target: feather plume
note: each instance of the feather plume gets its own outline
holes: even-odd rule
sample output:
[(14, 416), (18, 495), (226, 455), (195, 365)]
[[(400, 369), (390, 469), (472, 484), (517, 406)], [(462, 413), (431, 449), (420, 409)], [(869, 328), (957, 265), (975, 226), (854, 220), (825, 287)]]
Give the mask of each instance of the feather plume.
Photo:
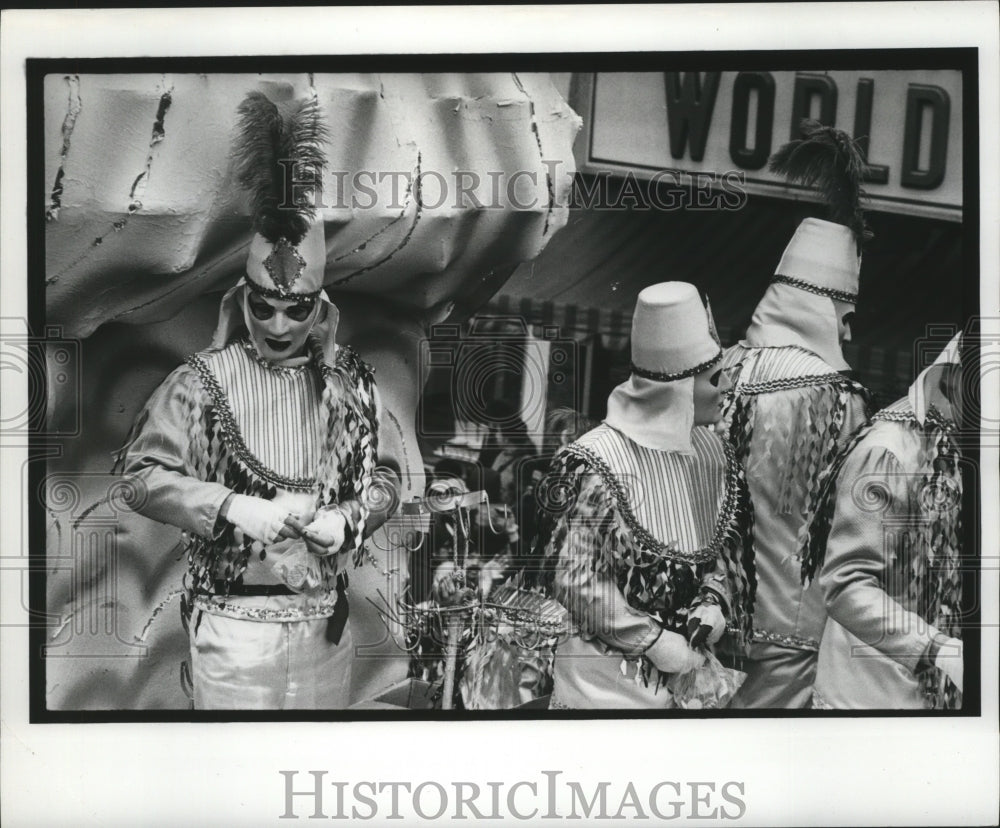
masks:
[[(255, 231), (274, 244), (282, 236), (297, 245), (306, 234), (316, 214), (314, 199), (309, 197), (303, 184), (297, 184), (293, 190), (292, 181), (305, 182), (313, 175), (318, 183), (327, 159), (322, 148), (329, 134), (322, 121), (318, 101), (314, 96), (279, 107), (260, 91), (253, 91), (240, 103), (238, 132), (233, 151), (234, 164), (237, 180), (249, 193)], [(295, 206), (289, 206), (293, 193), (301, 196)]]
[(861, 187), (866, 164), (863, 154), (854, 141), (844, 132), (810, 119), (803, 119), (800, 128), (803, 138), (790, 141), (778, 149), (770, 159), (769, 167), (771, 171), (785, 176), (788, 180), (817, 188), (827, 204), (829, 220), (849, 227), (853, 231), (860, 254), (862, 244), (872, 236), (865, 226), (862, 203), (866, 195)]

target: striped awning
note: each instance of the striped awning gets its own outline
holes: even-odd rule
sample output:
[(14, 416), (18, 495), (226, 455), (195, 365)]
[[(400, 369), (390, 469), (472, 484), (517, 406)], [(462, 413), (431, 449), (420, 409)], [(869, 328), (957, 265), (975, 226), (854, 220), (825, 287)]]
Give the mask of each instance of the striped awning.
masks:
[(554, 326), (559, 327), (559, 336), (580, 341), (601, 335), (604, 346), (616, 351), (628, 343), (631, 325), (631, 311), (582, 306), (574, 304), (539, 300), (528, 297), (499, 294), (478, 315), (517, 316), (533, 328), (533, 336), (544, 337), (543, 328)]
[[(629, 343), (633, 309), (604, 308), (533, 299), (529, 297), (500, 294), (478, 312), (478, 316), (516, 316), (532, 328), (532, 335), (543, 339), (545, 328), (554, 326), (559, 329), (559, 336), (581, 341), (596, 337), (600, 338), (603, 347), (615, 351), (624, 349)], [(729, 326), (717, 326), (720, 339), (727, 345), (735, 341), (735, 335)]]

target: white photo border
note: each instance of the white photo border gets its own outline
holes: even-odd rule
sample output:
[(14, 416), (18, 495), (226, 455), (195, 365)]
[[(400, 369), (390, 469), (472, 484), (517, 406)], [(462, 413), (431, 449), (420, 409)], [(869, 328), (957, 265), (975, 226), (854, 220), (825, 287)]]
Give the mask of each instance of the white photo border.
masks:
[[(458, 781), (544, 784), (546, 770), (558, 770), (588, 790), (607, 780), (619, 793), (630, 780), (640, 792), (666, 780), (678, 782), (689, 800), (692, 782), (741, 783), (739, 820), (718, 815), (704, 823), (741, 821), (752, 825), (991, 824), (998, 806), (997, 603), (982, 607), (982, 711), (980, 717), (906, 718), (526, 721), (386, 722), (314, 722), (29, 724), (27, 680), (18, 666), (29, 662), (27, 627), (0, 627), (3, 756), (2, 810), (8, 825), (226, 824), (239, 825), (285, 824), (285, 770), (298, 770), (297, 790), (309, 785), (309, 770), (324, 770), (327, 780), (453, 784)], [(1000, 227), (997, 80), (999, 76), (997, 7), (993, 2), (929, 3), (465, 7), (5, 11), (0, 29), (0, 188), (2, 317), (26, 317), (25, 59), (29, 57), (86, 57), (371, 54), (419, 54), (789, 49), (979, 47), (981, 315), (996, 326), (1000, 312), (997, 235), (989, 229)], [(981, 446), (983, 550), (999, 549), (997, 448)], [(0, 489), (6, 513), (18, 502), (26, 520), (23, 476), (28, 448), (4, 440)], [(21, 606), (22, 572), (0, 567), (0, 604)], [(23, 554), (18, 520), (0, 521), (0, 552), (5, 560)], [(984, 417), (997, 414), (998, 378), (995, 374), (982, 377)], [(999, 572), (983, 572), (982, 595), (997, 595)], [(26, 394), (25, 385), (4, 374), (4, 394)]]

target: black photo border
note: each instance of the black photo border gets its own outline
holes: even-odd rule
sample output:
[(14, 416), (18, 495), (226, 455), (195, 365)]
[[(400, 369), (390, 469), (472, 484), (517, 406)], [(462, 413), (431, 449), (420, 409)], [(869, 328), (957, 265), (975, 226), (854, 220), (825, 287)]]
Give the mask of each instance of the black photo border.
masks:
[[(95, 58), (30, 58), (26, 60), (26, 111), (28, 254), (27, 286), (29, 330), (45, 331), (45, 252), (44, 79), (47, 74), (210, 73), (462, 72), (731, 71), (749, 70), (790, 71), (959, 69), (962, 73), (963, 199), (961, 297), (966, 321), (980, 315), (979, 48), (955, 48), (566, 53), (433, 54)], [(51, 710), (47, 709), (44, 649), (46, 634), (46, 531), (44, 506), (30, 494), (38, 492), (44, 478), (46, 450), (51, 449), (40, 420), (31, 424), (28, 450), (29, 634), (29, 723), (332, 721), (455, 721), (688, 718), (715, 719), (874, 717), (934, 718), (943, 716), (980, 717), (982, 580), (969, 572), (964, 600), (970, 609), (963, 635), (966, 651), (977, 655), (966, 659), (964, 704), (961, 711), (910, 711), (888, 710), (840, 711), (791, 710), (639, 711), (632, 710), (526, 711), (414, 711), (406, 713), (355, 710), (279, 711), (111, 710)], [(963, 511), (978, 518), (964, 521), (964, 548), (980, 559), (980, 526), (977, 509), (981, 481), (979, 433), (966, 425), (966, 432), (977, 435), (966, 452)], [(35, 407), (43, 419), (46, 405)]]

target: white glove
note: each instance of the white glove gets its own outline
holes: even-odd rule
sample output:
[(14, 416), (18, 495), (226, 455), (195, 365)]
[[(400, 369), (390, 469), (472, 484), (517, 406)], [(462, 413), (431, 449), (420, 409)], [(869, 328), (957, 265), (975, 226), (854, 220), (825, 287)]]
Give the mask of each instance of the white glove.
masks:
[(285, 525), (285, 521), (289, 514), (288, 509), (258, 497), (235, 494), (231, 498), (224, 518), (245, 535), (269, 545), (275, 542)]
[(962, 642), (955, 638), (949, 638), (946, 643), (942, 644), (935, 657), (934, 666), (941, 670), (956, 686), (960, 692), (963, 692), (963, 663), (964, 665)]
[(646, 650), (645, 655), (661, 672), (679, 674), (686, 673), (699, 667), (705, 662), (705, 656), (691, 649), (683, 636), (670, 631), (664, 630), (654, 644)]
[(720, 607), (715, 604), (700, 604), (688, 614), (688, 620), (697, 619), (700, 626), (708, 625), (711, 629), (705, 640), (708, 644), (714, 644), (720, 640), (726, 630), (726, 619)]
[(312, 522), (305, 526), (302, 531), (303, 537), (316, 546), (321, 547), (323, 551), (315, 554), (331, 555), (337, 552), (344, 543), (346, 535), (347, 519), (343, 512), (336, 508), (318, 510)]

